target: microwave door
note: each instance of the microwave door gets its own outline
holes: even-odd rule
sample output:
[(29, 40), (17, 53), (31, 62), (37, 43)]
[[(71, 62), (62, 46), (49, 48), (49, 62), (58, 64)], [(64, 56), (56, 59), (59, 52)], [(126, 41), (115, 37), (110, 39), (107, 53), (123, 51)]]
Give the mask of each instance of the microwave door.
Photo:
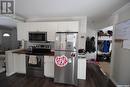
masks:
[(29, 32), (29, 41), (47, 41), (47, 32)]

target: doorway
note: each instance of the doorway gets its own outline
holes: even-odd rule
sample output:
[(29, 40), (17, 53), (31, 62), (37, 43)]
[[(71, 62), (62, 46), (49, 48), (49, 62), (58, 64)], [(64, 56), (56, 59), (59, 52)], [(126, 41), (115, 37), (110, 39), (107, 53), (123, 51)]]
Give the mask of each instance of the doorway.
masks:
[(18, 48), (17, 33), (16, 25), (16, 21), (13, 21), (15, 20), (9, 17), (1, 16), (0, 17), (0, 73), (5, 71), (6, 69), (5, 70), (6, 66), (5, 53), (5, 51), (12, 50)]
[(111, 69), (110, 65), (112, 52), (112, 40), (113, 30), (113, 26), (108, 26), (110, 27), (107, 27), (103, 29), (99, 29), (97, 32), (97, 59), (95, 60), (97, 60), (99, 65), (101, 68), (101, 69), (104, 73), (105, 74), (108, 76), (110, 76), (110, 71), (111, 73), (110, 69), (111, 71), (110, 67)]

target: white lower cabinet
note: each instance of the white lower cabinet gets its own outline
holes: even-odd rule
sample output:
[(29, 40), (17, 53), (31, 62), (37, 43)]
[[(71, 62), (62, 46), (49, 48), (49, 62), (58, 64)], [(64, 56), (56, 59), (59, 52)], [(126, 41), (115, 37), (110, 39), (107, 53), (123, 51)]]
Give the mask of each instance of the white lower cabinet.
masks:
[(54, 78), (54, 56), (44, 56), (44, 74), (47, 78), (48, 77)]
[(6, 56), (6, 59), (5, 57), (6, 61), (6, 76), (9, 76), (15, 73), (14, 66), (14, 58), (12, 52), (13, 51), (7, 51), (5, 52)]
[(14, 69), (16, 73), (24, 73), (25, 75), (26, 71), (26, 61), (25, 54), (23, 54), (13, 53), (14, 61)]
[(79, 79), (86, 79), (86, 59), (85, 58), (83, 59), (84, 58), (79, 58), (78, 61), (78, 76), (77, 74), (78, 78)]

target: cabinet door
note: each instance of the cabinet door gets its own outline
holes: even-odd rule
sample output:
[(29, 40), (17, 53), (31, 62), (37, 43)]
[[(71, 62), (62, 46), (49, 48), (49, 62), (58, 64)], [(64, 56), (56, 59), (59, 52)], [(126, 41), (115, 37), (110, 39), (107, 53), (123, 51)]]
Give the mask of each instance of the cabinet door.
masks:
[(48, 77), (54, 78), (54, 56), (44, 56), (44, 74), (47, 78)]
[(25, 54), (21, 54), (13, 53), (14, 61), (15, 72), (20, 73), (26, 73), (26, 63)]
[(9, 76), (15, 73), (14, 62), (14, 58), (12, 52), (13, 51), (6, 51), (6, 59), (5, 57), (6, 61), (6, 76)]
[(47, 40), (50, 41), (55, 41), (55, 34), (57, 30), (57, 23), (55, 22), (51, 22), (53, 23), (49, 23), (49, 25), (47, 29)]
[(79, 30), (79, 22), (78, 21), (75, 21), (71, 22), (59, 22), (57, 26), (58, 26), (57, 29), (58, 32), (78, 32)]
[(18, 23), (17, 26), (17, 39), (20, 40), (28, 40), (28, 34), (27, 29), (29, 29), (26, 23)]
[(78, 79), (86, 79), (86, 59), (78, 59)]

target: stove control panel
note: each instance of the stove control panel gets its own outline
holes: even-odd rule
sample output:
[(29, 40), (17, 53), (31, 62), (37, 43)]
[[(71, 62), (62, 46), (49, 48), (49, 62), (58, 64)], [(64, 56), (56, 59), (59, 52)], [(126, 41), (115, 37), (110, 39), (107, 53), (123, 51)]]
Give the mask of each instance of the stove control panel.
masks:
[(49, 43), (29, 43), (27, 47), (28, 48), (38, 48), (47, 49), (51, 49), (51, 44)]

